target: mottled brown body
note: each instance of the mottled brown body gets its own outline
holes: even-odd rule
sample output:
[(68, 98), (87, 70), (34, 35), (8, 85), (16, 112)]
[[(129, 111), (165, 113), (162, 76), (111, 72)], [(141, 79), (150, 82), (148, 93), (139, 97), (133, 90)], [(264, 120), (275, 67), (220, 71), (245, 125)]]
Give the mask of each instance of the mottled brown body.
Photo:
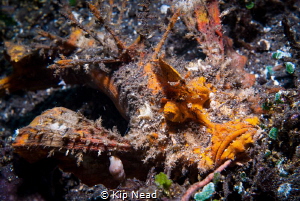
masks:
[[(117, 133), (102, 128), (101, 123), (90, 121), (71, 111), (64, 108), (57, 108), (47, 111), (37, 118), (28, 126), (21, 129), (13, 145), (17, 153), (29, 161), (33, 162), (41, 158), (50, 157), (57, 159), (61, 168), (74, 173), (89, 185), (100, 183), (111, 185), (108, 172), (108, 159), (109, 155), (115, 155), (122, 160), (127, 178), (137, 177), (144, 180), (151, 165), (173, 171), (174, 178), (181, 176), (182, 172), (188, 173), (187, 177), (195, 177), (195, 173), (213, 170), (228, 159), (235, 160), (244, 153), (254, 143), (254, 136), (257, 131), (258, 118), (246, 112), (225, 112), (231, 120), (215, 122), (211, 120), (209, 109), (209, 102), (212, 95), (220, 93), (223, 89), (218, 89), (207, 82), (200, 72), (185, 71), (179, 66), (186, 76), (180, 74), (178, 70), (166, 62), (159, 53), (169, 33), (174, 26), (179, 16), (184, 14), (178, 8), (174, 13), (164, 34), (152, 53), (148, 54), (138, 48), (142, 46), (139, 39), (127, 48), (110, 27), (106, 24), (95, 6), (89, 4), (90, 9), (96, 18), (114, 38), (120, 54), (118, 59), (112, 60), (105, 59), (99, 60), (68, 59), (62, 56), (62, 60), (58, 60), (49, 67), (66, 80), (70, 77), (69, 72), (78, 67), (88, 65), (88, 70), (83, 74), (75, 75), (77, 82), (87, 84), (100, 90), (110, 97), (124, 118), (128, 120), (128, 133), (123, 137)], [(220, 39), (220, 31), (215, 44), (220, 45), (221, 60), (224, 59), (223, 44)], [(219, 98), (213, 98), (214, 104), (225, 105), (226, 101)], [(68, 18), (84, 30), (88, 30), (77, 23), (69, 11)], [(111, 67), (108, 72), (99, 67), (99, 63)], [(237, 107), (242, 108), (242, 101), (236, 100)], [(202, 15), (204, 11), (202, 6), (197, 15)], [(196, 20), (199, 20), (206, 16), (204, 21), (209, 19), (206, 14)], [(91, 47), (96, 47), (95, 43), (91, 43)], [(211, 78), (211, 80), (218, 80), (218, 78)], [(209, 12), (215, 12), (214, 8)], [(211, 4), (215, 7), (218, 4)], [(79, 32), (79, 37), (83, 37)]]
[[(132, 153), (134, 150), (129, 141), (105, 129), (99, 124), (95, 123), (72, 111), (65, 108), (53, 108), (55, 109), (45, 111), (43, 114), (35, 118), (29, 126), (20, 129), (14, 144), (15, 152), (32, 163), (47, 157), (55, 158), (58, 164), (63, 170), (72, 172), (77, 176), (85, 183), (89, 185), (93, 185), (98, 183), (102, 183), (111, 187), (115, 186), (119, 183), (112, 179), (108, 171), (109, 161), (108, 159), (110, 155), (117, 155), (122, 158), (126, 170), (126, 174), (130, 177), (135, 177), (141, 179), (146, 179), (148, 168), (141, 162), (142, 158), (142, 151), (138, 154), (133, 155)], [(138, 173), (134, 171), (137, 167), (144, 171)]]

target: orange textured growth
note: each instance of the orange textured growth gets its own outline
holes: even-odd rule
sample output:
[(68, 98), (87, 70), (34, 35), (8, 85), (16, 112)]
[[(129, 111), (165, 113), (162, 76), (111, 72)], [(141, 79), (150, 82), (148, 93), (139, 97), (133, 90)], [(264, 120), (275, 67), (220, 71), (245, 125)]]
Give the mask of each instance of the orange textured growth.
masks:
[(13, 77), (10, 76), (6, 77), (2, 79), (0, 79), (0, 90), (5, 90), (10, 88), (11, 83), (10, 83), (12, 79), (12, 78)]
[(13, 62), (18, 62), (24, 58), (24, 57), (28, 56), (28, 52), (26, 47), (22, 45), (13, 44), (12, 42), (5, 42), (6, 49), (7, 53), (10, 57), (10, 60)]
[(6, 53), (10, 62), (13, 67), (12, 73), (5, 77), (0, 80), (0, 96), (10, 92), (27, 89), (33, 89), (31, 90), (42, 89), (56, 85), (58, 79), (53, 77), (53, 71), (44, 67), (46, 66), (42, 63), (42, 59), (35, 59), (37, 53), (29, 46), (27, 46), (10, 42), (4, 42)]
[(153, 94), (157, 94), (161, 91), (162, 87), (160, 81), (158, 79), (157, 75), (154, 73), (153, 68), (154, 68), (152, 64), (151, 63), (147, 63), (144, 67), (145, 76), (148, 76), (148, 88), (151, 89)]
[(23, 59), (25, 59), (29, 54), (28, 48), (25, 46), (17, 44), (15, 44), (11, 42), (4, 42), (6, 49), (6, 51), (10, 58), (10, 60), (15, 66), (14, 71), (15, 71), (13, 75), (8, 76), (2, 79), (0, 79), (0, 89), (5, 89), (9, 90), (13, 84), (12, 85), (13, 80), (19, 78), (17, 77), (23, 74), (21, 73), (26, 73), (26, 69), (22, 69), (19, 65), (15, 65)]
[(198, 31), (205, 37), (198, 37), (196, 38), (200, 45), (204, 45), (204, 49), (207, 55), (212, 58), (215, 53), (213, 49), (217, 48), (219, 53), (218, 52), (219, 56), (223, 57), (224, 55), (224, 50), (222, 28), (220, 17), (220, 14), (218, 6), (218, 2), (217, 0), (214, 0), (207, 2), (206, 5), (201, 2), (195, 6), (195, 16), (197, 24), (197, 27)]
[(16, 141), (14, 142), (14, 146), (24, 146), (26, 143), (29, 137), (29, 134), (28, 133), (21, 136), (18, 136), (18, 141)]
[(157, 143), (158, 135), (158, 133), (149, 133), (151, 134), (147, 135), (148, 141), (152, 144)]
[(83, 34), (81, 29), (74, 29), (76, 30), (72, 31), (69, 37), (68, 42), (69, 43), (75, 46), (76, 46), (77, 42), (79, 39)]
[(207, 12), (206, 13), (205, 5), (200, 6), (200, 4), (195, 11), (195, 14), (197, 18), (198, 26), (198, 30), (203, 30), (207, 29), (207, 25), (208, 25), (210, 20), (209, 20)]
[(235, 159), (235, 157), (244, 152), (253, 142), (253, 136), (257, 130), (255, 127), (259, 122), (259, 118), (255, 117), (245, 119), (245, 123), (240, 121), (241, 120), (232, 121), (222, 124), (214, 123), (209, 120), (208, 116), (205, 112), (203, 106), (209, 98), (209, 94), (211, 90), (210, 84), (205, 84), (206, 80), (204, 77), (196, 78), (190, 80), (187, 84), (183, 83), (174, 86), (171, 90), (173, 96), (168, 100), (164, 106), (164, 115), (166, 119), (172, 122), (181, 123), (189, 119), (202, 124), (207, 127), (207, 131), (212, 134), (211, 146), (207, 148), (205, 152), (201, 152), (201, 149), (194, 149), (193, 154), (200, 154), (202, 158), (198, 168), (206, 170), (211, 169), (229, 159)]
[(253, 125), (238, 121), (232, 121), (222, 124), (214, 124), (214, 126), (208, 130), (212, 135), (212, 145), (208, 148), (206, 150), (204, 154), (202, 154), (202, 160), (199, 166), (203, 166), (206, 168), (212, 168), (213, 165), (217, 166), (221, 164), (225, 161), (229, 159), (234, 159), (240, 154), (244, 152), (253, 142), (253, 137), (257, 130)]
[[(206, 4), (205, 6), (204, 4), (199, 4), (197, 7), (196, 5), (195, 14), (198, 25), (197, 27), (200, 32), (202, 32), (207, 33), (211, 28), (209, 27), (214, 27), (215, 31), (217, 35), (222, 36), (221, 27), (220, 13), (218, 7), (218, 1), (214, 0)], [(218, 34), (217, 32), (218, 30)]]
[(210, 91), (208, 87), (205, 83), (206, 79), (203, 77), (193, 79), (186, 84), (182, 84), (176, 87), (175, 88), (175, 96), (165, 104), (164, 109), (164, 114), (167, 120), (174, 122), (182, 123), (188, 119), (195, 120), (193, 121), (199, 122), (208, 126), (212, 126), (212, 123), (209, 121), (207, 116), (203, 110), (203, 106), (209, 98), (209, 93)]
[(73, 67), (73, 63), (72, 65), (73, 60), (71, 59), (67, 59), (63, 60), (60, 60), (55, 63), (60, 66), (62, 68)]

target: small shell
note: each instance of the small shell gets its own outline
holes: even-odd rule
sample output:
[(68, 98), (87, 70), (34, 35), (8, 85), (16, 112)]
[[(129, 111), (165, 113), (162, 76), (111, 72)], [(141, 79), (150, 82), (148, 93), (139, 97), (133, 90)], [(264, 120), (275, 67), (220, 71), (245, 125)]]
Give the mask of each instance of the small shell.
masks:
[(117, 157), (113, 156), (112, 156), (108, 159), (110, 159), (110, 163), (109, 170), (110, 174), (112, 175), (115, 180), (122, 181), (125, 179), (125, 172), (124, 170), (122, 161)]

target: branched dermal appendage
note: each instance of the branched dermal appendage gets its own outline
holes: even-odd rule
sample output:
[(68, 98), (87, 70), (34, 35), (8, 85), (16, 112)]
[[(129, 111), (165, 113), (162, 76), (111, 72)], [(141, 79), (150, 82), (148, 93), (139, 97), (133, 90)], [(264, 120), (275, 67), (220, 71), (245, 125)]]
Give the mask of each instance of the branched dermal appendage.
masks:
[[(89, 8), (93, 14), (97, 19), (99, 23), (103, 25), (107, 31), (111, 34), (115, 41), (118, 48), (121, 53), (120, 59), (127, 56), (132, 60), (133, 57), (137, 55), (137, 51), (134, 51), (136, 46), (143, 40), (139, 37), (135, 42), (128, 47), (122, 42), (114, 31), (106, 24), (99, 11), (95, 6), (89, 3), (88, 2)], [(158, 54), (171, 30), (174, 26), (177, 20), (180, 15), (180, 10), (178, 9), (173, 15), (165, 32), (162, 38), (159, 43), (158, 43), (154, 49), (154, 52), (152, 56), (152, 61), (158, 61)]]
[(38, 34), (44, 37), (46, 37), (55, 42), (57, 45), (63, 47), (61, 48), (66, 48), (72, 50), (76, 49), (77, 48), (76, 44), (72, 43), (69, 41), (56, 35), (50, 33), (40, 29), (38, 30)]
[(66, 13), (62, 12), (59, 12), (68, 19), (78, 27), (89, 34), (92, 38), (102, 45), (104, 45), (100, 39), (98, 38), (96, 34), (91, 31), (90, 30), (90, 29), (86, 27), (77, 21), (75, 17), (69, 8), (66, 7), (65, 12), (66, 10)]
[(153, 61), (157, 59), (158, 57), (158, 53), (159, 53), (171, 30), (174, 26), (177, 20), (180, 15), (180, 9), (177, 9), (175, 13), (173, 15), (169, 22), (168, 26), (165, 32), (160, 41), (154, 49), (154, 54), (153, 52), (152, 59)]
[(140, 35), (136, 40), (136, 41), (129, 46), (127, 47), (121, 40), (117, 35), (114, 30), (109, 27), (107, 23), (106, 24), (98, 9), (93, 5), (89, 3), (88, 2), (89, 8), (90, 10), (97, 19), (99, 23), (105, 27), (105, 28), (111, 35), (115, 41), (120, 53), (119, 59), (127, 63), (131, 62), (138, 54), (137, 49), (136, 51), (136, 46), (143, 42), (143, 39)]
[[(71, 68), (75, 66), (87, 64), (102, 63), (119, 63), (121, 62), (128, 63), (134, 60), (135, 57), (139, 56), (140, 53), (137, 51), (137, 47), (143, 42), (143, 37), (139, 36), (134, 43), (127, 47), (120, 39), (117, 35), (105, 22), (98, 9), (92, 4), (88, 3), (89, 8), (100, 24), (104, 26), (106, 30), (110, 33), (115, 41), (120, 53), (119, 59), (98, 59), (94, 60), (76, 59), (77, 60), (71, 59), (66, 59), (64, 58), (55, 62), (56, 63), (52, 65), (48, 68)], [(162, 46), (171, 30), (174, 26), (180, 14), (180, 10), (177, 10), (172, 17), (168, 26), (165, 33), (160, 41), (154, 49), (154, 52), (152, 56), (152, 61), (158, 61), (157, 57), (160, 50), (161, 50)], [(87, 32), (93, 36), (87, 28), (86, 28), (77, 21), (74, 16), (70, 10), (66, 9), (67, 13), (61, 13), (66, 17), (74, 23), (81, 29)], [(146, 72), (148, 72), (149, 65), (152, 66), (150, 62), (146, 64)], [(57, 37), (49, 34), (48, 37), (53, 39)], [(94, 39), (99, 40), (95, 35)], [(162, 62), (161, 58), (159, 63), (163, 63)], [(45, 32), (44, 34), (46, 37), (47, 35)], [(152, 68), (151, 73), (153, 74)]]
[[(99, 11), (94, 5), (88, 3), (90, 10), (96, 18), (100, 24), (104, 26), (106, 30), (110, 33), (115, 41), (120, 53), (119, 59), (67, 59), (63, 56), (61, 60), (56, 61), (53, 65), (49, 66), (49, 68), (59, 69), (60, 68), (64, 69), (65, 68), (71, 68), (79, 65), (90, 64), (105, 63), (103, 64), (114, 63), (128, 63), (132, 61), (139, 54), (136, 49), (137, 46), (140, 45), (143, 39), (140, 35), (133, 44), (127, 47), (119, 38), (115, 32), (106, 24)], [(97, 37), (96, 34), (92, 33), (89, 29), (84, 26), (77, 21), (72, 13), (69, 9), (65, 9), (67, 13), (61, 13), (63, 15), (75, 24), (81, 29), (91, 35), (94, 39), (102, 44)], [(41, 32), (41, 34), (49, 38), (54, 40), (58, 39), (62, 41), (58, 36), (53, 35), (46, 32)]]
[(99, 11), (95, 6), (89, 3), (88, 4), (90, 10), (97, 19), (100, 24), (103, 25), (104, 25), (105, 29), (110, 33), (116, 42), (117, 44), (117, 48), (118, 46), (119, 50), (125, 50), (126, 48), (125, 44), (118, 38), (116, 33), (106, 24)]
[(72, 68), (75, 66), (82, 66), (86, 64), (96, 64), (107, 63), (105, 64), (112, 63), (119, 63), (123, 62), (121, 60), (109, 59), (68, 59), (64, 58), (62, 59), (54, 62), (56, 63), (51, 65), (47, 68), (54, 69), (63, 69)]

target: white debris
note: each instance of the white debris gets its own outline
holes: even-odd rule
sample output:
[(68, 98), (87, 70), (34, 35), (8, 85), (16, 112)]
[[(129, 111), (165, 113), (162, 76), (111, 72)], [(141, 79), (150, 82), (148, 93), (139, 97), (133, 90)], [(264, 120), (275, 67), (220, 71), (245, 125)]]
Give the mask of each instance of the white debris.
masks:
[(197, 1), (199, 0), (178, 0), (175, 5), (177, 9), (178, 8), (180, 9), (184, 12), (187, 12), (193, 10), (194, 8), (194, 4), (199, 2)]
[(150, 106), (148, 102), (146, 102), (144, 106), (142, 106), (139, 110), (140, 114), (139, 114), (138, 118), (143, 119), (141, 118), (146, 119), (152, 119), (153, 117), (153, 113)]
[(61, 80), (58, 84), (58, 85), (65, 86), (66, 86), (66, 82), (65, 84), (64, 80)]
[(84, 64), (84, 67), (83, 67), (86, 73), (88, 73), (90, 69), (89, 66), (89, 64)]
[(162, 5), (160, 9), (161, 13), (163, 14), (167, 14), (167, 12), (170, 7), (171, 6), (166, 5)]
[(191, 71), (198, 71), (198, 65), (196, 63), (190, 62), (189, 63), (186, 67), (185, 65), (185, 68), (186, 70)]
[(79, 14), (77, 12), (73, 11), (72, 12), (72, 13), (77, 21), (79, 20)]
[(264, 27), (263, 30), (266, 34), (268, 32), (271, 31), (272, 28), (270, 27)]
[(289, 183), (284, 183), (280, 185), (278, 189), (278, 191), (277, 189), (279, 195), (284, 195), (282, 196), (288, 197), (292, 189), (291, 184)]
[(64, 131), (68, 128), (63, 124), (59, 124), (57, 121), (56, 123), (50, 124), (49, 127), (51, 130), (62, 131)]

